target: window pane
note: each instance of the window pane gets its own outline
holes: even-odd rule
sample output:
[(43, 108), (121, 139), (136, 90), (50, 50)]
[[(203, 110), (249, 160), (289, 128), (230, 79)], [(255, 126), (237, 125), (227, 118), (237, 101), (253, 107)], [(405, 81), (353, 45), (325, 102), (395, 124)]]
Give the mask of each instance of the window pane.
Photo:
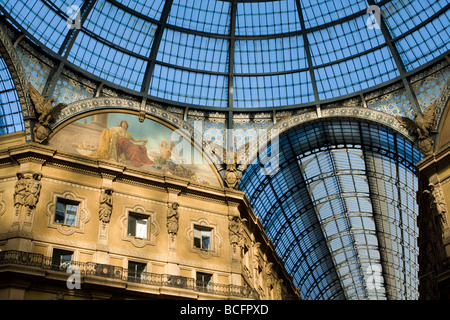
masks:
[(144, 278), (144, 274), (146, 270), (146, 265), (145, 263), (141, 263), (129, 261), (128, 266), (128, 280), (132, 280), (131, 281), (138, 279), (137, 278), (143, 279)]
[(211, 274), (210, 274), (198, 272), (196, 274), (196, 278), (197, 286), (206, 287), (211, 284), (212, 276)]
[(76, 219), (77, 209), (77, 205), (72, 205), (68, 204), (67, 206), (66, 204), (66, 215), (65, 224), (70, 225), (76, 225)]
[(60, 223), (64, 223), (65, 209), (65, 207), (63, 203), (57, 202), (56, 205), (55, 218), (55, 222)]
[(55, 214), (55, 222), (74, 226), (76, 225), (76, 220), (78, 205), (72, 201), (65, 199), (57, 199)]
[(211, 231), (209, 230), (203, 230), (202, 233), (202, 249), (206, 249), (209, 250), (211, 246), (211, 243), (210, 239), (211, 235)]
[(142, 218), (138, 218), (136, 221), (136, 237), (145, 238), (147, 238), (147, 219)]
[(128, 235), (133, 236), (133, 238), (136, 234), (136, 218), (130, 214), (128, 218)]

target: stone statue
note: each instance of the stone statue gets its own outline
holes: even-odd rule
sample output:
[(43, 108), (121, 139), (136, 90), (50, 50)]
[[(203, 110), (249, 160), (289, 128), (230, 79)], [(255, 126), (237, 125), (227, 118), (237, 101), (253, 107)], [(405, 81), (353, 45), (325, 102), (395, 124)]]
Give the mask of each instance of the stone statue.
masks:
[(433, 212), (439, 217), (440, 225), (443, 229), (447, 226), (447, 222), (446, 215), (447, 210), (446, 205), (442, 191), (439, 185), (435, 185), (431, 183), (429, 184), (430, 192), (430, 205)]
[(42, 175), (41, 173), (25, 174), (19, 172), (17, 174), (18, 180), (15, 185), (14, 202), (16, 210), (20, 210), (20, 207), (24, 207), (27, 208), (27, 213), (29, 213), (35, 208), (37, 203), (39, 199), (41, 188), (41, 182), (40, 182)]
[(436, 106), (436, 100), (423, 112), (423, 117), (414, 112), (414, 121), (406, 117), (396, 116), (396, 118), (400, 123), (403, 126), (409, 131), (409, 133), (415, 136), (418, 142), (418, 146), (420, 151), (425, 155), (429, 155), (433, 153), (434, 147), (434, 143), (433, 139), (429, 136), (433, 123)]
[(247, 219), (241, 219), (240, 217), (236, 216), (230, 216), (229, 219), (229, 241), (234, 253), (236, 253), (238, 248), (239, 247), (243, 247), (244, 237), (242, 229), (242, 223), (246, 223)]
[(14, 204), (16, 208), (17, 208), (23, 205), (26, 192), (26, 188), (27, 182), (23, 173), (18, 172), (16, 175), (18, 179), (15, 186), (14, 200)]
[(179, 226), (178, 222), (179, 218), (179, 215), (178, 210), (179, 204), (176, 202), (173, 203), (168, 205), (167, 220), (167, 224), (168, 232), (171, 236), (175, 236), (177, 234)]
[(109, 223), (111, 218), (113, 202), (112, 201), (112, 194), (113, 190), (109, 188), (108, 188), (104, 190), (103, 190), (100, 196), (100, 198), (99, 219), (104, 223)]
[(50, 131), (49, 123), (52, 119), (60, 110), (67, 105), (63, 103), (60, 103), (53, 107), (53, 103), (55, 102), (55, 98), (51, 98), (46, 102), (45, 99), (29, 82), (29, 91), (30, 97), (35, 107), (35, 109), (38, 114), (38, 118), (37, 122), (33, 128), (34, 138), (36, 142), (40, 143), (47, 139)]

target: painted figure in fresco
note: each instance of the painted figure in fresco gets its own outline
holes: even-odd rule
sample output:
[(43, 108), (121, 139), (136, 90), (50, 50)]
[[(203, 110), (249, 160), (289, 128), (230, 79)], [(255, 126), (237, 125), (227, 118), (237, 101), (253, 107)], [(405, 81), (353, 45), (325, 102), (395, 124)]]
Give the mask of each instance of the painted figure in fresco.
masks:
[[(120, 162), (124, 162), (129, 161), (134, 166), (150, 165), (155, 163), (148, 157), (145, 145), (149, 140), (143, 139), (134, 139), (128, 130), (128, 124), (126, 120), (122, 120), (119, 125), (110, 129), (105, 128), (100, 136), (100, 140), (98, 150), (90, 155), (102, 159), (108, 159)], [(142, 146), (134, 143), (143, 142)]]
[(175, 146), (174, 142), (172, 141), (171, 141), (169, 146), (165, 138), (164, 139), (159, 145), (160, 149), (160, 153), (158, 157), (154, 160), (159, 164), (162, 165), (166, 165), (170, 166), (170, 160), (172, 156), (172, 152)]

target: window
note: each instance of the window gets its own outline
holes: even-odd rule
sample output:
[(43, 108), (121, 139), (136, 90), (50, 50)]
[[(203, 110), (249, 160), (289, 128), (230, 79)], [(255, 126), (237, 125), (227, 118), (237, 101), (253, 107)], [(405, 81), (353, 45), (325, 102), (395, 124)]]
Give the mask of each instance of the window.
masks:
[(72, 251), (57, 249), (53, 249), (52, 262), (52, 269), (57, 270), (65, 270), (73, 259), (73, 253)]
[(146, 264), (137, 262), (129, 261), (128, 264), (128, 281), (139, 282), (145, 280)]
[(198, 226), (194, 226), (194, 247), (205, 250), (211, 250), (211, 230), (213, 229)]
[(190, 220), (190, 228), (186, 232), (186, 237), (190, 244), (190, 252), (197, 253), (201, 258), (207, 259), (213, 256), (219, 256), (219, 249), (222, 244), (222, 238), (218, 232), (217, 225), (210, 222), (204, 218), (200, 218), (197, 220)]
[(197, 272), (196, 275), (196, 284), (197, 288), (210, 289), (212, 284), (211, 279), (212, 281), (212, 274)]
[(78, 207), (79, 203), (75, 201), (67, 199), (61, 198), (57, 198), (55, 213), (55, 222), (67, 225), (74, 226), (76, 225)]
[(128, 235), (140, 238), (146, 239), (148, 234), (147, 232), (148, 218), (149, 217), (139, 214), (130, 212), (129, 214), (128, 221)]
[(119, 225), (122, 230), (122, 240), (131, 242), (135, 247), (142, 248), (148, 245), (155, 245), (156, 236), (159, 232), (159, 226), (156, 220), (155, 212), (147, 210), (140, 205), (136, 205), (133, 207), (125, 207), (123, 215), (119, 217)]

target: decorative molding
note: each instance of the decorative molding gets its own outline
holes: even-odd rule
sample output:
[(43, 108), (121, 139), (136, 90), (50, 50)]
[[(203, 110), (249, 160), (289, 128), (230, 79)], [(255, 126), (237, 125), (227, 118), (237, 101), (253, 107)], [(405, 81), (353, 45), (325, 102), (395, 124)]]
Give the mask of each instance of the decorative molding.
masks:
[(6, 202), (4, 200), (3, 191), (0, 191), (0, 217), (5, 213), (6, 209)]
[(439, 130), (439, 127), (443, 117), (445, 108), (450, 99), (450, 77), (446, 82), (444, 86), (441, 90), (439, 95), (436, 100), (436, 106), (434, 120), (432, 130), (437, 131)]
[(19, 99), (21, 105), (24, 118), (34, 117), (34, 109), (31, 103), (28, 91), (28, 82), (26, 73), (18, 55), (10, 39), (7, 34), (7, 28), (2, 24), (0, 24), (0, 53), (5, 61), (11, 74)]
[[(73, 192), (67, 190), (60, 193), (56, 192), (52, 192), (51, 199), (45, 206), (45, 213), (48, 217), (48, 227), (57, 229), (60, 233), (67, 236), (72, 234), (76, 232), (79, 233), (84, 233), (85, 228), (85, 224), (90, 220), (90, 213), (87, 207), (87, 202), (86, 198), (78, 196)], [(78, 202), (78, 207), (77, 211), (76, 222), (74, 226), (62, 224), (55, 221), (55, 214), (57, 199), (59, 198), (66, 199)]]
[(142, 109), (146, 115), (152, 116), (164, 121), (172, 125), (178, 129), (193, 137), (194, 129), (191, 125), (173, 114), (152, 104), (147, 104), (142, 107), (140, 102), (129, 99), (114, 97), (93, 97), (95, 98), (85, 99), (68, 104), (58, 115), (56, 115), (53, 123), (49, 126), (53, 130), (66, 121), (83, 114), (89, 112), (101, 110), (108, 110), (115, 109), (124, 111), (126, 110), (135, 111), (137, 116)]
[[(219, 256), (219, 249), (222, 245), (222, 237), (219, 235), (217, 225), (210, 223), (207, 219), (203, 218), (199, 218), (198, 220), (190, 220), (190, 227), (186, 231), (186, 238), (190, 245), (190, 252), (196, 253), (202, 258), (207, 259), (213, 256)], [(194, 230), (195, 226), (199, 226), (204, 227), (211, 229), (211, 249), (209, 250), (201, 249), (194, 246)]]
[[(147, 210), (141, 205), (137, 205), (133, 207), (125, 207), (125, 211), (123, 215), (119, 218), (119, 225), (122, 230), (122, 240), (131, 242), (135, 247), (142, 248), (148, 245), (155, 245), (155, 239), (159, 232), (159, 226), (156, 220), (156, 216), (155, 212)], [(129, 235), (128, 232), (128, 221), (130, 213), (136, 213), (147, 217), (147, 238), (141, 238)]]

